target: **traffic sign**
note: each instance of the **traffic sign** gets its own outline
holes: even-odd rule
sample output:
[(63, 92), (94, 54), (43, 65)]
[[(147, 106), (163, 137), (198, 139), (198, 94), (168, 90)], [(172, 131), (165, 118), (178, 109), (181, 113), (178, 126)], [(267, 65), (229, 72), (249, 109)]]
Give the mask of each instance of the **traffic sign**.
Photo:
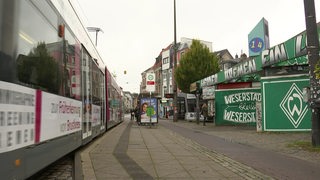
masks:
[(153, 73), (147, 73), (146, 76), (146, 91), (150, 92), (154, 92), (155, 90), (155, 73), (151, 72)]

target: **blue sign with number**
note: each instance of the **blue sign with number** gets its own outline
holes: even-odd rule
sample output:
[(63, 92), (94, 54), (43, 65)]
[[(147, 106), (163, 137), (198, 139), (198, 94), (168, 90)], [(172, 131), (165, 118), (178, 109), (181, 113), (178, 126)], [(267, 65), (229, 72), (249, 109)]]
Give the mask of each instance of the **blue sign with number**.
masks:
[(263, 50), (264, 46), (264, 42), (261, 38), (257, 37), (256, 37), (252, 39), (251, 40), (249, 43), (249, 49), (253, 52), (257, 52), (255, 53), (260, 52)]

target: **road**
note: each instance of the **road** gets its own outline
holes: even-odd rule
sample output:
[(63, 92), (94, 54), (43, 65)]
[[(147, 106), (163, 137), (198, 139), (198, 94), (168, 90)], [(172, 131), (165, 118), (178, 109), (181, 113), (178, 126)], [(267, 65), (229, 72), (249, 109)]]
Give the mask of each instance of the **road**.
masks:
[[(230, 127), (226, 127), (228, 135), (226, 135), (226, 138), (222, 138), (223, 134), (223, 127), (216, 127), (211, 129), (198, 127), (196, 128), (188, 123), (182, 122), (174, 123), (170, 121), (159, 121), (161, 125), (185, 137), (190, 139), (211, 150), (225, 155), (237, 161), (249, 166), (265, 174), (278, 179), (320, 179), (320, 164), (316, 164), (316, 163), (290, 156), (281, 152), (277, 152), (266, 147), (256, 147), (249, 143), (240, 143), (236, 141), (237, 132), (234, 132), (234, 136), (230, 135)], [(218, 138), (212, 131), (218, 130), (220, 134)], [(253, 128), (252, 130), (242, 131), (249, 133), (255, 133)], [(250, 136), (245, 136), (248, 138), (246, 142), (250, 142)], [(283, 134), (279, 133), (279, 138), (282, 138)], [(249, 127), (243, 127), (244, 129)], [(252, 139), (254, 142), (256, 139)], [(239, 129), (241, 132), (241, 127)]]

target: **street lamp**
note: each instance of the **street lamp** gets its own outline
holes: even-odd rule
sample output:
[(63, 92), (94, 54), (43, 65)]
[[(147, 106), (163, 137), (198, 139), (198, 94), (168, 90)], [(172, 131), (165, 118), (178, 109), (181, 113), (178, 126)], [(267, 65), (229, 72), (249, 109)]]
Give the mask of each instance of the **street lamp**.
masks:
[(98, 33), (101, 31), (103, 34), (103, 30), (101, 28), (95, 27), (87, 27), (87, 30), (90, 32), (96, 32), (95, 46), (96, 45), (97, 47), (97, 38), (98, 40), (97, 36), (98, 38)]
[[(174, 67), (173, 65), (174, 69), (173, 73), (174, 75), (175, 69), (177, 66), (177, 57), (176, 55), (177, 51), (176, 42), (177, 44), (176, 39), (176, 0), (174, 0), (174, 41), (173, 48), (174, 56), (173, 54)], [(176, 122), (178, 121), (177, 114), (177, 99), (178, 97), (177, 92), (178, 94), (177, 89), (177, 85), (175, 79), (176, 78), (171, 79), (173, 80), (173, 91), (174, 97), (173, 102), (174, 110), (173, 117), (173, 121)]]

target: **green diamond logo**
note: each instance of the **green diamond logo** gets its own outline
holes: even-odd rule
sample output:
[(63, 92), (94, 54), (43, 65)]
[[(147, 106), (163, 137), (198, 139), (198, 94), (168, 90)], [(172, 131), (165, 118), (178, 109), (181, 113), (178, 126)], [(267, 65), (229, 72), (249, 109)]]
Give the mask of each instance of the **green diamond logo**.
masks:
[(301, 90), (299, 89), (295, 83), (293, 83), (289, 90), (283, 99), (280, 104), (280, 107), (284, 113), (288, 118), (294, 127), (297, 128), (306, 114), (306, 113), (308, 109), (307, 104), (303, 102), (303, 98)]

